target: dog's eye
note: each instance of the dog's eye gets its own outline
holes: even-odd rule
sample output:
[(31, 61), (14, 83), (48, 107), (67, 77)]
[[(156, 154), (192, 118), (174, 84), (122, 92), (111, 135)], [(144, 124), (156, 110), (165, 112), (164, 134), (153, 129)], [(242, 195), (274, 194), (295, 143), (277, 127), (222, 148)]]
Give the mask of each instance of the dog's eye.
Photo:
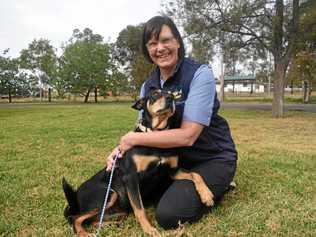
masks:
[(158, 91), (154, 91), (156, 92), (153, 92), (152, 96), (155, 98), (158, 98), (160, 96), (160, 92)]

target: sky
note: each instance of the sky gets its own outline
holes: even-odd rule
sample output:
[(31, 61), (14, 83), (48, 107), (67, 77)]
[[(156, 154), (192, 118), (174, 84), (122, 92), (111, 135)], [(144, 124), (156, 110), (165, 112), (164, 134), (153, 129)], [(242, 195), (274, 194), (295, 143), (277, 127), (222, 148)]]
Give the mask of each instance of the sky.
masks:
[[(58, 49), (57, 53), (61, 54), (61, 47), (62, 43), (68, 41), (71, 36), (74, 29), (82, 30), (87, 27), (93, 30), (93, 33), (99, 34), (103, 36), (105, 41), (111, 42), (115, 42), (119, 32), (129, 25), (137, 25), (148, 20), (152, 17), (159, 14), (161, 10), (161, 0), (63, 0), (0, 0), (0, 55), (5, 49), (10, 48), (8, 56), (13, 57), (18, 57), (21, 50), (26, 48), (34, 39), (47, 38), (53, 46)], [(219, 73), (219, 63), (216, 59), (213, 63), (213, 70), (216, 77)]]
[(12, 57), (17, 57), (22, 49), (27, 48), (33, 39), (38, 39), (43, 38), (48, 39), (55, 48), (60, 48), (62, 42), (66, 42), (71, 36), (73, 30), (77, 28), (82, 30), (88, 26), (95, 33), (102, 35), (106, 41), (114, 42), (120, 31), (124, 29), (128, 25), (136, 25), (146, 21), (160, 12), (160, 0), (69, 0), (0, 0), (0, 51), (10, 47), (9, 55)]

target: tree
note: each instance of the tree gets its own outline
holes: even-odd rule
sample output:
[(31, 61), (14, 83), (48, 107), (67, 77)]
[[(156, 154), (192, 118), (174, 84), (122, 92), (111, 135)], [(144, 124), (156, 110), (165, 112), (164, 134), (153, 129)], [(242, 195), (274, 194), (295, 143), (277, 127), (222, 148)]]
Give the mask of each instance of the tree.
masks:
[(202, 33), (196, 31), (196, 24), (201, 24), (199, 29), (208, 34), (220, 40), (220, 35), (225, 34), (224, 38), (238, 40), (239, 48), (251, 49), (258, 52), (269, 51), (273, 55), (274, 67), (274, 96), (272, 108), (272, 113), (274, 117), (283, 117), (283, 111), (284, 90), (285, 82), (285, 75), (289, 62), (294, 54), (297, 45), (299, 12), (299, 0), (274, 0), (270, 1), (262, 0), (240, 0), (236, 1), (228, 0), (190, 0), (183, 1), (177, 0), (175, 4), (168, 0), (165, 4), (166, 14), (183, 19), (181, 23), (187, 33), (192, 36)]
[(52, 81), (56, 73), (56, 65), (57, 57), (55, 53), (55, 49), (51, 46), (49, 41), (45, 39), (41, 39), (37, 40), (34, 39), (29, 45), (27, 49), (22, 49), (20, 56), (20, 64), (22, 68), (28, 69), (32, 71), (35, 76), (38, 80), (39, 85), (40, 89), (40, 96), (42, 101), (42, 89), (44, 85), (48, 86), (49, 92), (49, 101), (51, 101), (51, 87)]
[(64, 98), (64, 97), (68, 90), (69, 91), (70, 91), (70, 87), (69, 80), (65, 79), (68, 76), (64, 73), (66, 73), (66, 70), (63, 70), (63, 66), (62, 57), (57, 59), (56, 71), (51, 83), (53, 83), (52, 84), (54, 88), (57, 92), (59, 98)]
[(110, 55), (109, 46), (103, 42), (103, 37), (98, 34), (93, 34), (92, 29), (86, 28), (81, 32), (77, 29), (73, 30), (73, 34), (65, 48), (60, 62), (61, 66), (61, 70), (59, 74), (68, 86), (70, 91), (74, 93), (79, 93), (85, 96), (84, 103), (88, 102), (89, 95), (94, 89), (95, 98), (95, 102), (97, 102), (97, 96), (99, 87), (104, 87), (110, 74), (111, 65), (110, 64)]
[(105, 96), (110, 92), (112, 96), (115, 96), (123, 94), (125, 92), (129, 92), (130, 87), (128, 79), (126, 75), (118, 70), (118, 68), (112, 64), (111, 72), (105, 83), (103, 87), (99, 88), (101, 89), (101, 93)]
[(200, 38), (194, 38), (190, 40), (192, 44), (192, 48), (190, 57), (194, 58), (200, 62), (202, 63), (209, 64), (212, 59), (212, 55), (214, 55), (214, 53), (213, 40), (209, 39), (210, 38), (206, 36), (208, 35), (202, 35), (198, 37)]
[(132, 82), (132, 88), (136, 88), (136, 90), (134, 90), (133, 89), (132, 94), (135, 100), (139, 94), (140, 89), (143, 83), (145, 78), (150, 74), (153, 69), (153, 65), (149, 64), (146, 60), (142, 54), (138, 54), (140, 55), (137, 55), (133, 63), (132, 64), (132, 69), (131, 74), (133, 79)]
[(0, 56), (0, 94), (3, 94), (8, 95), (9, 104), (10, 103), (12, 102), (12, 97), (13, 95), (17, 95), (24, 92), (25, 88), (25, 82), (23, 76), (23, 74), (19, 74), (18, 65), (18, 60), (16, 59), (11, 59), (10, 57), (6, 57), (4, 56), (8, 53), (9, 49), (8, 49), (3, 52), (3, 56)]
[(114, 57), (121, 65), (129, 78), (131, 89), (132, 94), (135, 99), (138, 94), (141, 86), (144, 80), (149, 74), (153, 69), (154, 66), (145, 60), (143, 56), (141, 48), (142, 40), (143, 24), (135, 26), (128, 26), (120, 32), (115, 45)]
[(303, 85), (303, 102), (305, 103), (309, 103), (312, 91), (313, 85), (316, 81), (316, 52), (301, 51), (297, 54), (296, 55), (292, 62), (290, 69), (289, 78), (293, 79), (299, 78)]
[(114, 57), (123, 66), (128, 69), (132, 68), (131, 67), (131, 62), (133, 62), (137, 55), (141, 53), (142, 34), (143, 28), (143, 24), (140, 24), (136, 26), (129, 25), (119, 33), (119, 35), (114, 46), (115, 46)]
[(307, 103), (310, 101), (313, 85), (316, 81), (316, 17), (316, 1), (306, 1), (301, 9), (300, 20), (300, 27), (297, 51), (296, 55), (292, 58), (288, 77), (291, 81), (300, 82), (303, 84), (303, 102)]

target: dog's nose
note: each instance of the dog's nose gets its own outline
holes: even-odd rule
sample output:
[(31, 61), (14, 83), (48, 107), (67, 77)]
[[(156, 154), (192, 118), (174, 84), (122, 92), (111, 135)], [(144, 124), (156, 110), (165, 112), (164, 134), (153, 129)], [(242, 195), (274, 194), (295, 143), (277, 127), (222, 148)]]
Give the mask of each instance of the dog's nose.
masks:
[(167, 103), (172, 103), (173, 99), (174, 98), (170, 95), (169, 94), (166, 98)]
[(174, 99), (173, 101), (173, 96), (169, 95), (171, 96), (167, 96), (166, 99), (166, 103), (169, 108), (173, 103)]

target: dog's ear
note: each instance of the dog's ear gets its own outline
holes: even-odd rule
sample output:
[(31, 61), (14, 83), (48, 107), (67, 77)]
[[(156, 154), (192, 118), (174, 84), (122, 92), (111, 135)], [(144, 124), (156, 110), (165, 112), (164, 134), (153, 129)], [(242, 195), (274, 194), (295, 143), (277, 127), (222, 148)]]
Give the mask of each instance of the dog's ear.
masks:
[(144, 97), (140, 99), (135, 102), (132, 106), (132, 108), (137, 109), (135, 110), (139, 110), (144, 109), (146, 102), (146, 101), (145, 97)]

